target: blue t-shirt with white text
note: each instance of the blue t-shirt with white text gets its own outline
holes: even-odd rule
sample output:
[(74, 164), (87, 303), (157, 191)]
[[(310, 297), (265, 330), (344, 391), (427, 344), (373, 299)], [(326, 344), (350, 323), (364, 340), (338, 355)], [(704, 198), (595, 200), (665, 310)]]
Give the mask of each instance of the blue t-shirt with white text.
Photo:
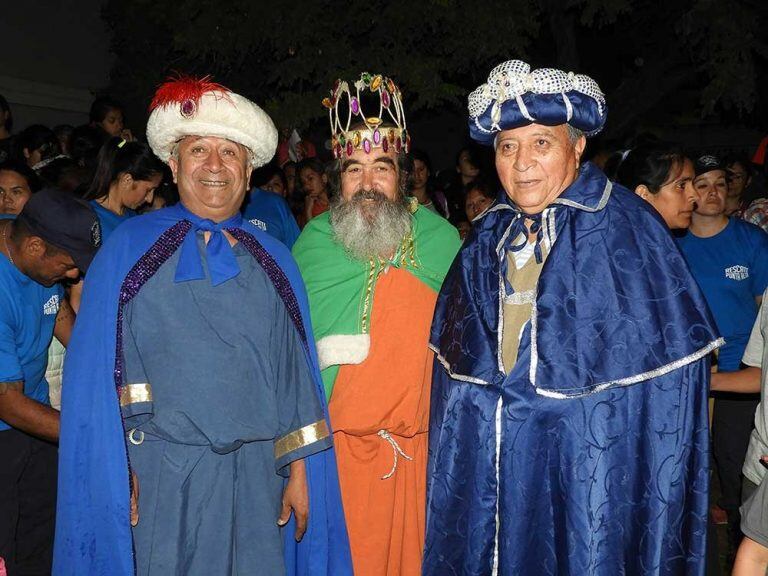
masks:
[(755, 298), (762, 295), (768, 284), (768, 234), (756, 226), (736, 218), (731, 218), (725, 228), (713, 237), (700, 238), (689, 232), (677, 241), (694, 277), (702, 290), (719, 329), (726, 342), (719, 352), (718, 359), (719, 371), (734, 371), (738, 369), (756, 317), (758, 309)]
[[(0, 382), (23, 381), (25, 395), (44, 404), (49, 405), (48, 386), (45, 376), (48, 358), (48, 348), (52, 339), (55, 321), (64, 292), (60, 283), (46, 288), (20, 272), (5, 255), (0, 255)], [(10, 429), (8, 425), (0, 419), (0, 431)]]
[(246, 196), (242, 211), (244, 218), (280, 241), (290, 249), (300, 234), (300, 230), (292, 213), (286, 201), (280, 196), (274, 193), (255, 188)]

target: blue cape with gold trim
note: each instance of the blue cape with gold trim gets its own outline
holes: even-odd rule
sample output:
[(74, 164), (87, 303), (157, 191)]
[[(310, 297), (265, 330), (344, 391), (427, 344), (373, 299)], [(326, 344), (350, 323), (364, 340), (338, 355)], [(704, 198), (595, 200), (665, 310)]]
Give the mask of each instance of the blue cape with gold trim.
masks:
[[(80, 575), (129, 576), (135, 573), (132, 536), (129, 518), (129, 483), (127, 451), (115, 380), (116, 336), (119, 301), (124, 280), (133, 267), (153, 246), (164, 232), (184, 219), (185, 208), (177, 206), (132, 219), (115, 231), (96, 256), (85, 283), (81, 307), (67, 352), (63, 383), (54, 573), (58, 575)], [(352, 571), (346, 527), (341, 502), (334, 450), (330, 449), (306, 458), (310, 506), (309, 526), (300, 544), (293, 540), (294, 518), (283, 530), (287, 574), (291, 576), (351, 575)], [(244, 221), (241, 228), (256, 239), (283, 272), (298, 303), (307, 343), (306, 355), (315, 377), (318, 397), (325, 408), (325, 399), (319, 372), (306, 295), (302, 280), (288, 249), (278, 241)]]

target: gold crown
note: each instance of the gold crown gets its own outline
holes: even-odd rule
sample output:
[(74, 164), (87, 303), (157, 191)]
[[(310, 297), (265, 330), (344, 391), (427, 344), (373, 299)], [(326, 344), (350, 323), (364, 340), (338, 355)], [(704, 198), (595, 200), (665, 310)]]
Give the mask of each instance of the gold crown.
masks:
[[(334, 158), (340, 158), (345, 154), (350, 157), (355, 149), (362, 149), (369, 154), (373, 148), (381, 147), (385, 152), (392, 148), (398, 153), (403, 149), (406, 153), (410, 148), (410, 137), (407, 133), (401, 93), (396, 84), (389, 78), (378, 74), (373, 75), (363, 71), (359, 80), (354, 83), (354, 95), (347, 81), (336, 80), (328, 98), (324, 98), (322, 104), (329, 110), (332, 138), (331, 142)], [(378, 97), (379, 107), (377, 115), (366, 114), (360, 96), (367, 97), (366, 91)], [(343, 111), (340, 115), (339, 106), (342, 101), (346, 104), (346, 123), (342, 122)], [(352, 130), (351, 126), (362, 124), (366, 127)]]

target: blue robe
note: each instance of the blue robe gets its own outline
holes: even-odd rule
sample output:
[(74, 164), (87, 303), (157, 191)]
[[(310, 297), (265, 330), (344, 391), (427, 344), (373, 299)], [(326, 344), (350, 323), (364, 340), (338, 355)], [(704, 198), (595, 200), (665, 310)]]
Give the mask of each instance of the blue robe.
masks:
[[(133, 542), (129, 518), (129, 475), (125, 433), (117, 391), (127, 375), (121, 329), (124, 307), (176, 251), (191, 228), (191, 216), (181, 204), (130, 220), (115, 233), (101, 249), (89, 270), (80, 311), (70, 344), (64, 372), (59, 472), (59, 489), (54, 566), (54, 574), (121, 576), (135, 574)], [(293, 539), (293, 519), (283, 530), (284, 559), (287, 575), (351, 575), (352, 571), (333, 450), (328, 449), (305, 458), (309, 488), (310, 512), (309, 526), (302, 542), (297, 545)], [(256, 259), (269, 277), (284, 305), (299, 337), (318, 400), (326, 411), (304, 289), (294, 262), (285, 246), (243, 221), (237, 228), (229, 229)]]
[(666, 226), (655, 211), (632, 192), (611, 184), (594, 165), (584, 164), (576, 181), (553, 203), (555, 240), (538, 280), (531, 319), (522, 332), (517, 361), (507, 375), (502, 368), (500, 283), (506, 278), (506, 250), (524, 228), (524, 217), (505, 197), (480, 220), (450, 270), (439, 295), (430, 343), (436, 354), (432, 393), (424, 576), (548, 575), (613, 576), (620, 574), (696, 575), (704, 573), (709, 467), (707, 405), (710, 352), (722, 343), (704, 300)]

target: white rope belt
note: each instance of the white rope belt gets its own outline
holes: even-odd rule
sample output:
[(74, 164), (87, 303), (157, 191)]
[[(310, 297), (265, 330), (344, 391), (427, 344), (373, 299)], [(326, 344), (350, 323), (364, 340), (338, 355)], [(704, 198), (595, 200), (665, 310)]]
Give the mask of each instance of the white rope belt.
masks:
[(399, 456), (401, 456), (407, 460), (412, 461), (413, 458), (405, 454), (398, 444), (388, 431), (384, 429), (378, 431), (378, 436), (379, 436), (390, 444), (393, 450), (393, 465), (389, 473), (380, 478), (384, 480), (388, 479), (393, 476), (397, 467)]

